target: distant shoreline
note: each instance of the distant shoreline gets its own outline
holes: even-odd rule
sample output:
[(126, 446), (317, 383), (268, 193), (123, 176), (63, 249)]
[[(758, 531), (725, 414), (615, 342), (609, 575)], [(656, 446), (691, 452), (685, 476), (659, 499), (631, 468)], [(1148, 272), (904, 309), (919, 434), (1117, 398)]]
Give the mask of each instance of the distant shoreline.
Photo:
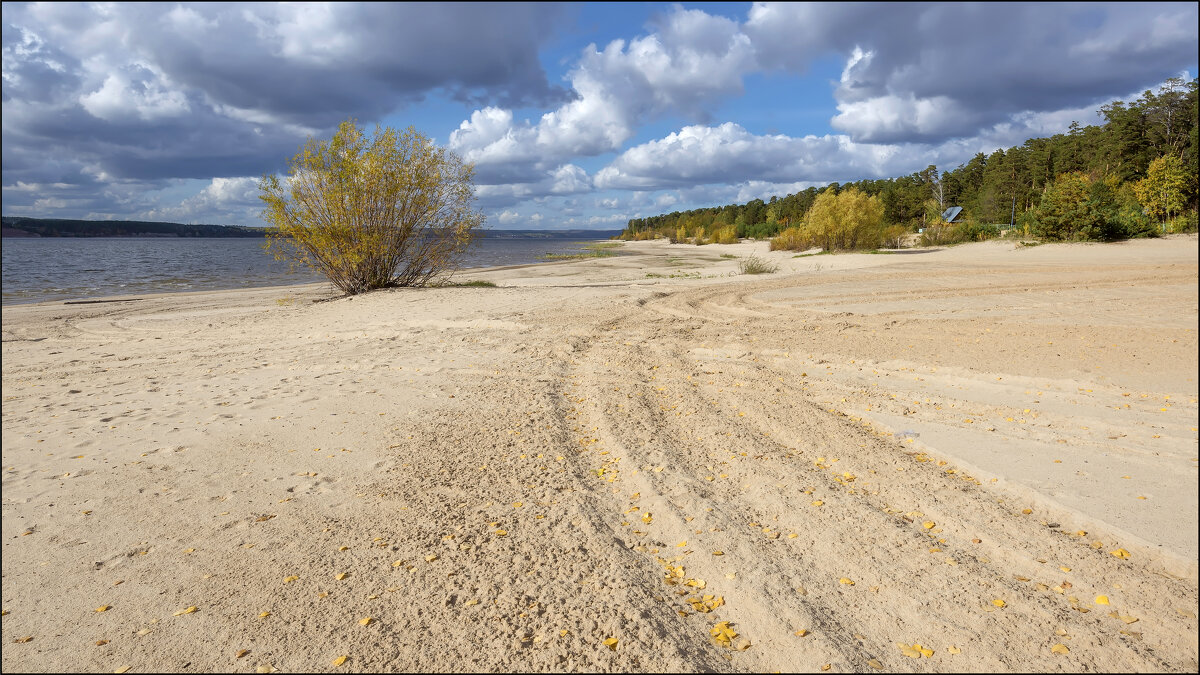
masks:
[[(3, 238), (262, 238), (270, 234), (272, 228), (211, 224), (188, 224), (168, 222), (118, 220), (106, 221), (36, 218), (3, 216), (0, 234)], [(556, 238), (567, 237), (606, 238), (620, 234), (620, 229), (599, 230), (581, 229), (539, 230), (489, 228), (480, 231), (480, 236), (491, 238)]]

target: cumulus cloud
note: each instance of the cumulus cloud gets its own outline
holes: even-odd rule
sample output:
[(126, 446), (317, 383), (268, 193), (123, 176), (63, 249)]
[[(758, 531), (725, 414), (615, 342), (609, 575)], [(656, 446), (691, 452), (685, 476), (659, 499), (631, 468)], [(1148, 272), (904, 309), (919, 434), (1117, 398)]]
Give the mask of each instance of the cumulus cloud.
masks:
[[(514, 171), (513, 165), (524, 165), (534, 171), (576, 156), (591, 156), (618, 150), (646, 120), (670, 113), (706, 120), (709, 107), (725, 98), (743, 93), (743, 76), (754, 68), (754, 53), (748, 37), (740, 32), (737, 22), (697, 10), (674, 9), (657, 23), (658, 31), (629, 41), (615, 40), (601, 49), (589, 44), (567, 77), (577, 98), (543, 115), (537, 123), (514, 121), (511, 111), (492, 108), (477, 110), (451, 134), (449, 146), (479, 166), (482, 180), (502, 181)], [(507, 164), (505, 170), (489, 171), (489, 166)]]
[(835, 92), (839, 111), (831, 123), (860, 143), (933, 142), (972, 135), (1022, 113), (1040, 113), (1095, 103), (1169, 76), (1196, 63), (1196, 4), (1087, 4), (1015, 3), (843, 4), (755, 3), (743, 28), (753, 41), (761, 66), (802, 73), (820, 54), (839, 54), (847, 63)]
[[(472, 6), (352, 3), (250, 4), (57, 3), (29, 4), (5, 3), (3, 18), (3, 89), (5, 213), (44, 207), (66, 204), (75, 209), (129, 206), (106, 195), (106, 186), (120, 184), (122, 198), (139, 189), (147, 195), (143, 207), (154, 209), (152, 192), (173, 179), (233, 178), (277, 171), (308, 135), (325, 136), (344, 118), (376, 119), (435, 92), (471, 104), (553, 106), (571, 97), (566, 88), (548, 82), (537, 49), (566, 18), (559, 5)], [(81, 195), (9, 204), (10, 187), (19, 183), (72, 185)]]
[(715, 127), (696, 125), (686, 127), (665, 137), (630, 148), (596, 174), (594, 181), (598, 188), (647, 190), (717, 183), (737, 184), (747, 181), (786, 183), (807, 180), (830, 180), (830, 175), (883, 175), (900, 151), (900, 147), (856, 143), (843, 136), (830, 135), (795, 138), (784, 135), (754, 135), (736, 123), (726, 123)]

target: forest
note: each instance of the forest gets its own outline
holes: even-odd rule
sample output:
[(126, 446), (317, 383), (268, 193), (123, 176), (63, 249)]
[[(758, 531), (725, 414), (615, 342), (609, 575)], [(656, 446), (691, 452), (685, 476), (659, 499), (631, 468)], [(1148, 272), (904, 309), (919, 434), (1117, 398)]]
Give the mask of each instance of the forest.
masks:
[[(1074, 121), (1066, 134), (1027, 140), (1023, 145), (979, 154), (955, 168), (941, 172), (933, 165), (911, 175), (814, 187), (787, 196), (631, 219), (620, 237), (629, 241), (667, 237), (672, 241), (701, 244), (736, 242), (739, 238), (772, 239), (772, 249), (867, 249), (897, 245), (919, 233), (922, 245), (938, 245), (1010, 235), (1049, 241), (1105, 241), (1197, 230), (1198, 125), (1197, 82), (1171, 78), (1155, 92), (1148, 90), (1133, 102), (1117, 101), (1100, 107), (1103, 125), (1082, 127)], [(952, 224), (942, 220), (941, 214), (952, 205), (964, 209)]]

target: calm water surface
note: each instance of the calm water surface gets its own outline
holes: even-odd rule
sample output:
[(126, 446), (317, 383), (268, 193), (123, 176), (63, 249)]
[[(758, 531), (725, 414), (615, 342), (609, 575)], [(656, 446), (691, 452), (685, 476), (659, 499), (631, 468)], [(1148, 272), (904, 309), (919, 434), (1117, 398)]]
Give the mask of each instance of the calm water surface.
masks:
[[(304, 268), (293, 269), (264, 252), (260, 238), (4, 238), (2, 250), (2, 297), (4, 305), (48, 301), (93, 298), (116, 295), (229, 289), (287, 285), (324, 281), (323, 277)], [(466, 267), (483, 267), (540, 262), (543, 254), (573, 252), (611, 233), (596, 233), (595, 238), (582, 239), (579, 234), (538, 238), (480, 237), (473, 245), (466, 262)]]

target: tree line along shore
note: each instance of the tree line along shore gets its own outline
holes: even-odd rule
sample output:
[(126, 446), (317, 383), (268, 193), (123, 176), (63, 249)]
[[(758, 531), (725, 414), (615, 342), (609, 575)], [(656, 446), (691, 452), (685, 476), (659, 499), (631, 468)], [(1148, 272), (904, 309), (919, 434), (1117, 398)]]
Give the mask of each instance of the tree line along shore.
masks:
[[(1075, 121), (1068, 133), (1027, 140), (1024, 144), (987, 155), (981, 152), (957, 168), (940, 172), (935, 165), (907, 176), (813, 187), (787, 196), (631, 219), (620, 237), (629, 241), (666, 237), (673, 241), (699, 244), (736, 242), (739, 238), (772, 239), (772, 248), (794, 250), (821, 247), (827, 250), (896, 247), (919, 236), (922, 245), (941, 245), (1008, 235), (1050, 241), (1105, 241), (1197, 231), (1198, 120), (1197, 81), (1172, 78), (1156, 92), (1147, 91), (1134, 102), (1117, 101), (1100, 107), (1103, 125), (1082, 127)], [(954, 205), (962, 208), (959, 213), (943, 218)]]

